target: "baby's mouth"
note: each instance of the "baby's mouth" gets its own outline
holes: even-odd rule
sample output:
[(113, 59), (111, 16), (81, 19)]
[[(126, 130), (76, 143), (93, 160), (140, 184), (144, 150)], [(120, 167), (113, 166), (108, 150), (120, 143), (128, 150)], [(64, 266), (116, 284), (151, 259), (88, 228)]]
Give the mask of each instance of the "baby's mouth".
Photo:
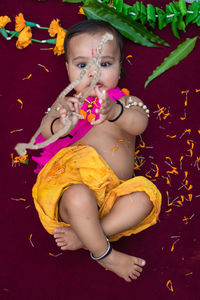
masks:
[(102, 88), (103, 86), (103, 84), (98, 82), (96, 85), (98, 88)]

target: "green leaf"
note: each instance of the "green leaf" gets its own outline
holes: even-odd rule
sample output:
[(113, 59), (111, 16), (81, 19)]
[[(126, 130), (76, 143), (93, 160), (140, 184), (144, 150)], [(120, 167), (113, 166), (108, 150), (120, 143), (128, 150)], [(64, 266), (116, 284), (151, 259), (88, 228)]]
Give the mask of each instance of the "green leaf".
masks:
[[(194, 19), (198, 17), (199, 13), (199, 8), (200, 4), (199, 6), (198, 2), (194, 1), (196, 2), (194, 2), (190, 5), (188, 6), (188, 10), (185, 21), (186, 25), (193, 21)], [(193, 13), (188, 13), (191, 12)]]
[(84, 4), (83, 9), (87, 17), (93, 19), (100, 19), (108, 22), (113, 25), (116, 29), (120, 31), (122, 35), (134, 42), (145, 46), (152, 47), (158, 47), (150, 42), (153, 42), (169, 46), (167, 43), (151, 32), (147, 30), (144, 26), (138, 23), (131, 20), (122, 14), (117, 12), (117, 11), (112, 8), (110, 8), (103, 4), (98, 3), (98, 1), (93, 0), (92, 2), (88, 1)]
[(167, 13), (166, 19), (167, 23), (171, 23), (174, 19), (174, 14), (171, 7), (167, 4), (166, 7), (166, 15)]
[(123, 0), (115, 0), (115, 3), (114, 1), (116, 9), (118, 12), (122, 12)]
[(174, 13), (176, 17), (177, 15), (178, 17), (179, 13), (176, 8), (173, 2), (172, 2), (170, 3), (169, 4), (170, 8), (171, 6), (172, 12), (173, 13)]
[(147, 4), (147, 19), (150, 24), (154, 29), (155, 27), (156, 20), (155, 11), (155, 7), (154, 9), (153, 5), (149, 4)]
[(180, 12), (182, 16), (186, 15), (187, 11), (187, 8), (185, 0), (179, 0), (179, 6)]
[(128, 15), (129, 9), (132, 7), (130, 5), (123, 3), (122, 9), (122, 13), (125, 15)]
[(171, 52), (169, 56), (165, 58), (163, 62), (158, 66), (148, 78), (146, 82), (145, 83), (145, 89), (147, 86), (152, 80), (160, 75), (170, 68), (177, 64), (186, 57), (187, 57), (190, 52), (194, 49), (198, 36), (193, 38), (192, 39), (188, 38), (173, 51)]
[(128, 12), (129, 14), (129, 18), (130, 18), (135, 21), (136, 19), (137, 21), (140, 11), (140, 6), (138, 2), (137, 2), (131, 7), (130, 7)]
[(147, 10), (143, 3), (141, 1), (140, 6), (141, 4), (140, 17), (141, 23), (144, 25), (146, 23), (147, 17)]
[(200, 14), (199, 17), (198, 15), (196, 19), (192, 21), (192, 23), (196, 23), (198, 27), (199, 25), (200, 27)]
[(177, 28), (178, 27), (177, 18), (178, 17), (174, 17), (174, 21), (173, 19), (171, 26), (172, 26), (172, 31), (175, 37), (180, 38)]
[(166, 16), (163, 10), (157, 7), (156, 8), (156, 12), (158, 16), (158, 28), (161, 30), (162, 29), (167, 25)]
[(185, 28), (186, 26), (184, 20), (183, 22), (183, 17), (181, 14), (178, 18), (178, 24), (177, 25), (179, 30), (183, 30), (185, 33)]

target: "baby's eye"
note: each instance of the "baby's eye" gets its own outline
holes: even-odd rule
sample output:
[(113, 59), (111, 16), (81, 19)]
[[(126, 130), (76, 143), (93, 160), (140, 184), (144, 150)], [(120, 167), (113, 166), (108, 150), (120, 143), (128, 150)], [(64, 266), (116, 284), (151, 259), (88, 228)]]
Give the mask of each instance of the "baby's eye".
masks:
[(86, 64), (84, 63), (80, 63), (76, 66), (79, 68), (85, 68)]
[(102, 62), (101, 65), (103, 67), (107, 67), (111, 65), (111, 63), (107, 62)]

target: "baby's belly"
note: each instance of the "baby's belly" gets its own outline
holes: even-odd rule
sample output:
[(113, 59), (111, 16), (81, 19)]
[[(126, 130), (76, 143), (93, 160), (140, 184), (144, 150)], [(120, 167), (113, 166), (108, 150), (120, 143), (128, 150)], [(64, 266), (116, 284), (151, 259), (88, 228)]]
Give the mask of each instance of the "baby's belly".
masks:
[(134, 154), (127, 150), (127, 148), (121, 145), (118, 146), (120, 147), (115, 146), (113, 149), (109, 149), (106, 153), (104, 149), (104, 151), (103, 152), (101, 148), (95, 148), (97, 151), (105, 160), (119, 179), (123, 180), (127, 180), (131, 178), (132, 178), (133, 174), (134, 163)]
[(87, 134), (81, 139), (79, 141), (86, 145), (92, 146), (104, 159), (108, 164), (120, 180), (126, 180), (132, 178), (133, 174), (134, 163), (135, 143), (135, 139), (133, 136), (125, 135), (119, 134), (119, 132), (115, 132), (115, 134), (103, 131), (96, 131), (92, 131)]

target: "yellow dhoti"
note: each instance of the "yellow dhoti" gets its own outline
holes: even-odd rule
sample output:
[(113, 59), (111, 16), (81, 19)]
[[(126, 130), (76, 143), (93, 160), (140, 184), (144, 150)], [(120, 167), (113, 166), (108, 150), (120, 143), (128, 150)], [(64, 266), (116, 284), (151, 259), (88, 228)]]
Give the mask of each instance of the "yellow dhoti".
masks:
[(115, 241), (122, 237), (137, 233), (156, 223), (157, 221), (161, 206), (161, 194), (154, 184), (143, 176), (138, 176), (126, 181), (123, 181), (118, 178), (103, 158), (92, 147), (83, 145), (84, 146), (74, 146), (65, 148), (59, 151), (45, 166), (38, 175), (36, 183), (33, 188), (33, 195), (35, 206), (38, 212), (41, 221), (44, 227), (50, 234), (54, 234), (54, 227), (70, 226), (69, 224), (59, 221), (58, 210), (58, 204), (61, 197), (65, 190), (70, 186), (74, 184), (85, 184), (93, 191), (96, 197), (99, 210), (99, 217), (100, 219), (109, 213), (117, 199), (124, 195), (139, 191), (143, 191), (147, 193), (154, 205), (154, 206), (151, 212), (143, 221), (133, 228), (113, 236), (108, 239), (111, 241)]

